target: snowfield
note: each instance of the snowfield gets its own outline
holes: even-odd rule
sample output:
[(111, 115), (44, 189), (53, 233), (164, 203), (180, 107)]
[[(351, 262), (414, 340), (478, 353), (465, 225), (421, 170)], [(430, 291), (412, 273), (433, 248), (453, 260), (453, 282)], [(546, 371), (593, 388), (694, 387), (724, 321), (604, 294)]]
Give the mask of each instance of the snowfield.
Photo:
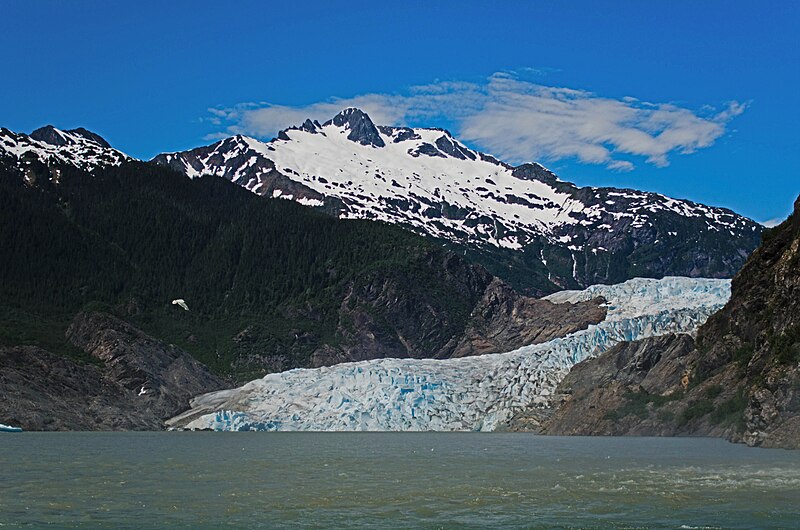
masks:
[(255, 193), (299, 201), (310, 200), (302, 192), (274, 189), (276, 173), (313, 194), (314, 205), (322, 205), (321, 197), (342, 201), (340, 217), (379, 220), (410, 227), (418, 232), (455, 241), (488, 244), (500, 248), (520, 249), (539, 237), (577, 251), (583, 249), (583, 242), (565, 233), (602, 227), (610, 222), (641, 228), (654, 222), (659, 213), (671, 212), (686, 218), (704, 219), (713, 230), (753, 231), (753, 223), (729, 211), (651, 193), (623, 190), (609, 193), (614, 199), (598, 203), (601, 193), (593, 188), (591, 194), (578, 193), (578, 188), (559, 179), (539, 164), (529, 164), (541, 174), (533, 177), (486, 154), (470, 149), (444, 129), (377, 126), (361, 111), (350, 107), (325, 124), (308, 121), (299, 127), (288, 128), (268, 142), (239, 135), (193, 151), (161, 154), (153, 161), (173, 167), (193, 178), (212, 174), (238, 184)]
[(601, 296), (607, 300), (608, 314), (606, 320), (585, 330), (541, 344), (523, 347), (512, 352), (446, 360), (383, 359), (344, 364), (316, 369), (298, 369), (269, 375), (238, 388), (202, 395), (192, 400), (190, 411), (170, 420), (171, 425), (185, 425), (187, 429), (292, 431), (492, 431), (520, 409), (546, 403), (555, 388), (574, 364), (603, 352), (621, 341), (631, 341), (667, 333), (692, 333), (730, 297), (730, 280), (668, 277), (660, 280), (635, 279), (613, 286), (597, 285), (581, 291), (562, 291), (546, 298), (554, 302), (575, 302)]

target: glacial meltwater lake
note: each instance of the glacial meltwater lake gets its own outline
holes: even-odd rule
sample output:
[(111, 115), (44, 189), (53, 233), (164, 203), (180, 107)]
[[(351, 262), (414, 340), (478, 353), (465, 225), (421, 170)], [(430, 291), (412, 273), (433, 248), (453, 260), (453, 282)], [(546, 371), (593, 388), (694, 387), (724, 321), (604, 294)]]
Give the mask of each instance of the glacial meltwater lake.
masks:
[(510, 433), (253, 433), (165, 432), (157, 433), (0, 433), (0, 527), (266, 528), (541, 528), (790, 528), (800, 526), (800, 452), (748, 448), (715, 439), (692, 439), (549, 437)]

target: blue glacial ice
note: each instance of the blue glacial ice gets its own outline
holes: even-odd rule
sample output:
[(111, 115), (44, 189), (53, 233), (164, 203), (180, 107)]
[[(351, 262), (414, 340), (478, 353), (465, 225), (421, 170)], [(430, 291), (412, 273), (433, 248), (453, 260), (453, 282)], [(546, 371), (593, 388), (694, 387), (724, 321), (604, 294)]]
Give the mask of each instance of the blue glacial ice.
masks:
[(608, 315), (603, 322), (565, 337), (503, 353), (446, 360), (412, 359), (382, 359), (350, 363), (315, 369), (297, 369), (268, 375), (238, 388), (199, 396), (192, 400), (192, 410), (172, 420), (195, 418), (186, 425), (188, 429), (299, 431), (492, 431), (523, 407), (546, 405), (555, 388), (574, 364), (599, 354), (618, 343), (669, 333), (692, 333), (730, 297), (730, 280), (668, 277), (660, 280), (638, 278), (613, 286), (599, 285), (580, 291), (561, 291), (546, 298), (557, 303), (575, 302), (601, 296), (607, 300)]

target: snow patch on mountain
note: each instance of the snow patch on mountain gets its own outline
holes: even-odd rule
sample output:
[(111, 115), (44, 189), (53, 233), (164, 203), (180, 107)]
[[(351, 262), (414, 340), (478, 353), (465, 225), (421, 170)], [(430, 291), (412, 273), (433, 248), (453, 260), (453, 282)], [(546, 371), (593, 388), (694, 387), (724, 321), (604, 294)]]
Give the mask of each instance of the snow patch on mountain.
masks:
[(153, 160), (177, 169), (192, 177), (208, 174), (224, 177), (256, 193), (271, 195), (281, 184), (276, 182), (276, 175), (300, 187), (282, 191), (296, 200), (329, 198), (338, 201), (340, 217), (378, 220), (404, 225), (422, 233), (464, 243), (490, 244), (496, 247), (520, 249), (539, 237), (577, 252), (584, 249), (588, 236), (575, 234), (618, 224), (634, 229), (648, 226), (659, 212), (671, 212), (687, 218), (705, 218), (714, 230), (753, 231), (756, 224), (727, 210), (633, 190), (583, 189), (562, 181), (539, 164), (528, 164), (515, 168), (483, 153), (470, 149), (444, 129), (375, 126), (364, 112), (350, 107), (323, 125), (308, 119), (303, 125), (281, 131), (276, 139), (266, 142), (239, 135), (193, 151), (161, 154)]
[(102, 137), (85, 129), (61, 130), (50, 125), (39, 129), (28, 135), (14, 132), (0, 127), (0, 157), (12, 160), (18, 169), (23, 170), (35, 161), (49, 166), (60, 165), (68, 165), (90, 171), (99, 167), (114, 166), (133, 159), (124, 153), (111, 147)]
[(608, 302), (608, 316), (603, 322), (568, 336), (506, 353), (446, 360), (384, 359), (344, 364), (316, 369), (298, 369), (269, 375), (238, 388), (199, 396), (192, 400), (192, 410), (170, 421), (176, 425), (192, 419), (186, 426), (190, 429), (238, 430), (302, 430), (325, 431), (367, 430), (454, 431), (493, 430), (522, 408), (545, 403), (557, 385), (575, 363), (599, 354), (621, 341), (630, 341), (666, 333), (692, 333), (730, 297), (730, 280), (721, 280), (668, 277), (660, 280), (636, 279), (613, 286), (598, 285), (585, 290), (560, 292), (547, 298), (555, 302), (575, 302), (601, 296)]

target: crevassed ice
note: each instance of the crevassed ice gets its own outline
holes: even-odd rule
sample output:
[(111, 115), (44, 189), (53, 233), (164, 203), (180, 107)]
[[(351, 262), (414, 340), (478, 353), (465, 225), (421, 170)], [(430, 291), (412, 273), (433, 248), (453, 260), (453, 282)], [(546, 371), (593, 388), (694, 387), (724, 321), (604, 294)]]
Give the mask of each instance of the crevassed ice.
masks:
[(617, 343), (668, 333), (691, 333), (726, 302), (730, 295), (730, 280), (668, 277), (660, 280), (635, 279), (613, 286), (594, 286), (582, 291), (563, 291), (547, 297), (553, 302), (573, 302), (601, 296), (607, 300), (608, 316), (603, 322), (565, 337), (505, 353), (446, 360), (384, 359), (342, 364), (318, 369), (298, 369), (269, 375), (238, 388), (199, 396), (192, 401), (193, 409), (182, 417), (201, 415), (185, 427), (192, 429), (237, 430), (390, 431), (460, 431), (493, 430), (520, 408), (546, 403), (556, 386), (575, 363), (599, 354)]

